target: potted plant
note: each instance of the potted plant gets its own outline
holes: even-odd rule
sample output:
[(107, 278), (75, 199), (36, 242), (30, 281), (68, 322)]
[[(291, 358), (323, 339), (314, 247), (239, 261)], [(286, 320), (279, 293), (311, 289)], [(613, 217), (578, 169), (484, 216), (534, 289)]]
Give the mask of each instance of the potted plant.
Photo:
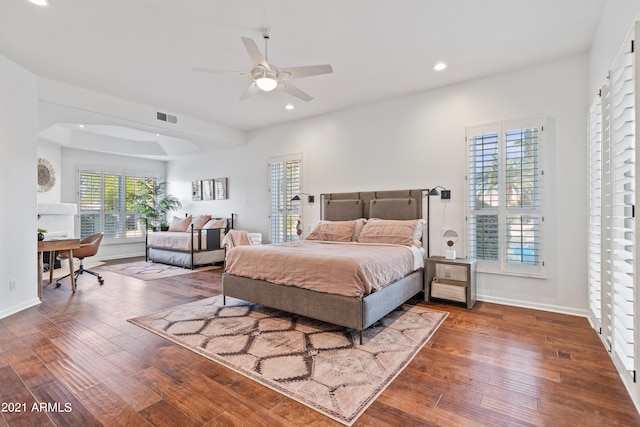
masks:
[(166, 193), (166, 182), (158, 182), (154, 180), (146, 180), (143, 183), (139, 194), (134, 195), (134, 210), (141, 215), (143, 223), (147, 228), (151, 227), (154, 231), (161, 230), (163, 227), (168, 228), (166, 221), (166, 214), (171, 211), (181, 208), (181, 203), (177, 197)]
[(43, 241), (45, 238), (44, 232), (45, 234), (47, 231), (46, 229), (38, 228), (37, 230), (38, 234), (37, 235), (38, 241)]

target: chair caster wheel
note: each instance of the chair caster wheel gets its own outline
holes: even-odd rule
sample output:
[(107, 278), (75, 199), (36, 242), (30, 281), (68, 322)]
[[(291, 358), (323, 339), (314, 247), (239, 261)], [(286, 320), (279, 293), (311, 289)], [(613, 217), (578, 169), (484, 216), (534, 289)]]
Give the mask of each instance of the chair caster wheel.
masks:
[(55, 288), (59, 288), (61, 285), (61, 283), (57, 282), (55, 284)]

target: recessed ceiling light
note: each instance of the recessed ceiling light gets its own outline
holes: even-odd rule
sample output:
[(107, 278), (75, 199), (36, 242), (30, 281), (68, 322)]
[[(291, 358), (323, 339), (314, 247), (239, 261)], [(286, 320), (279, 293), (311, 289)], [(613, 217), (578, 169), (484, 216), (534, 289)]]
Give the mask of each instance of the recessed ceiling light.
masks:
[(289, 110), (293, 110), (295, 107), (291, 104), (287, 104), (285, 107), (285, 109)]
[(434, 66), (434, 70), (439, 71), (443, 70), (448, 66), (443, 62), (439, 62)]
[(46, 0), (28, 0), (32, 3), (39, 6), (46, 6), (48, 5), (48, 1)]
[(84, 128), (84, 125), (82, 124), (77, 125), (80, 127), (78, 128)]

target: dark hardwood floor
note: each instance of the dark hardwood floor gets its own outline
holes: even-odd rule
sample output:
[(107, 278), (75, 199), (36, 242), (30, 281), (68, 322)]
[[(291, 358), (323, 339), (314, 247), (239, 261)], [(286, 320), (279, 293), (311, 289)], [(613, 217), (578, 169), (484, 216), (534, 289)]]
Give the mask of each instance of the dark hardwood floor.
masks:
[[(308, 408), (192, 352), (129, 323), (126, 319), (221, 293), (221, 270), (196, 273), (144, 282), (104, 270), (105, 286), (99, 286), (93, 276), (81, 276), (75, 296), (66, 284), (60, 288), (46, 287), (42, 304), (0, 320), (0, 426), (127, 426), (146, 425), (169, 426), (320, 426), (339, 424)], [(418, 355), (357, 421), (355, 426), (640, 426), (640, 418), (600, 341), (584, 318), (479, 302), (472, 311), (453, 304), (416, 303), (449, 312), (449, 317)]]

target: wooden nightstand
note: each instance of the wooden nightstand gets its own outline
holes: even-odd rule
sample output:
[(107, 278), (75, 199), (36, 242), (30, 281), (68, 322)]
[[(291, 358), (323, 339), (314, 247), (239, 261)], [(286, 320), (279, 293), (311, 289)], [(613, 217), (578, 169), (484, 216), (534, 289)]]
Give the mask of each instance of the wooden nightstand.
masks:
[(450, 260), (440, 256), (431, 256), (426, 261), (426, 266), (424, 288), (425, 301), (429, 301), (432, 298), (438, 298), (465, 303), (468, 309), (472, 309), (476, 301), (476, 285), (475, 281), (476, 269), (476, 259), (454, 259)]

